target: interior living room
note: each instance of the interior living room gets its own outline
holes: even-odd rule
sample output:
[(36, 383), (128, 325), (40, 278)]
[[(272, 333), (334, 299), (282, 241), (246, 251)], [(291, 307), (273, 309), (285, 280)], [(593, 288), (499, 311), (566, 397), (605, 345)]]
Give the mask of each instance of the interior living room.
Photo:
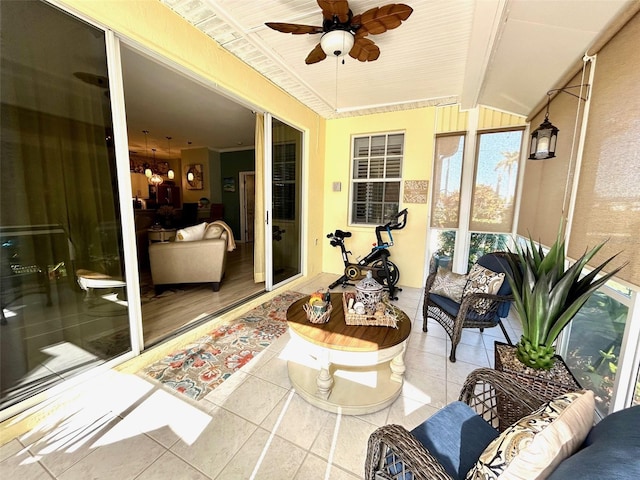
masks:
[[(428, 312), (431, 281), (440, 268), (465, 278), (490, 253), (515, 249), (529, 238), (546, 253), (561, 231), (569, 264), (603, 241), (603, 247), (584, 267), (590, 278), (615, 272), (586, 302), (554, 345), (575, 389), (593, 391), (592, 411), (597, 422), (640, 404), (640, 260), (638, 256), (640, 160), (638, 153), (640, 2), (634, 0), (549, 1), (499, 0), (456, 2), (417, 0), (384, 11), (382, 1), (279, 2), (268, 5), (224, 0), (153, 0), (142, 2), (39, 1), (2, 2), (2, 181), (0, 213), (2, 276), (0, 472), (38, 478), (370, 478), (368, 440), (376, 430), (392, 423), (411, 431), (458, 399), (467, 377), (478, 369), (500, 370), (498, 345), (517, 343), (527, 332), (517, 305), (493, 324), (452, 331)], [(391, 311), (406, 320), (400, 355), (385, 359), (395, 376), (384, 404), (351, 407), (356, 387), (334, 404), (328, 391), (356, 382), (339, 376), (313, 340), (302, 345), (286, 308), (337, 281), (372, 249), (377, 229), (405, 208), (409, 215), (383, 247), (393, 267), (381, 281), (399, 286)], [(250, 347), (234, 351), (235, 372), (203, 392), (196, 383), (213, 375), (213, 369), (180, 381), (162, 381), (168, 370), (210, 362), (232, 343), (252, 342), (251, 336), (230, 334), (238, 319), (248, 326), (280, 313), (290, 326), (249, 354)], [(301, 356), (310, 356), (321, 365), (308, 393)], [(355, 46), (322, 47), (319, 34), (337, 33)], [(345, 259), (327, 233), (342, 232), (350, 258)], [(214, 331), (228, 341), (223, 348), (211, 340)], [(598, 265), (615, 254), (614, 260), (600, 272)], [(335, 287), (332, 296), (354, 290)], [(371, 390), (385, 390), (377, 380)]]

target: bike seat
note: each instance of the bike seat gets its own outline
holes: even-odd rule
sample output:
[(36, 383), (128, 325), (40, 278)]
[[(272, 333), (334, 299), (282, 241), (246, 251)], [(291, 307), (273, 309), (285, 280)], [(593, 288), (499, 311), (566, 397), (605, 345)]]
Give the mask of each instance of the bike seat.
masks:
[(335, 237), (343, 239), (344, 238), (348, 238), (352, 236), (351, 232), (347, 232), (340, 230), (336, 230), (334, 234)]

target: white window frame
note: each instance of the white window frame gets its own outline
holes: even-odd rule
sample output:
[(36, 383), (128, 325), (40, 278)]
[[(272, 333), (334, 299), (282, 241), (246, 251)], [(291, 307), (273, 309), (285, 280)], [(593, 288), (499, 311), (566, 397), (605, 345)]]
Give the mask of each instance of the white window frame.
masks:
[[(406, 131), (390, 131), (367, 134), (352, 135), (351, 139), (350, 158), (350, 192), (349, 215), (348, 224), (351, 226), (375, 226), (385, 222), (383, 218), (378, 222), (367, 223), (354, 222), (356, 183), (399, 183), (398, 197), (397, 202), (399, 212), (401, 208), (403, 183), (402, 175), (406, 143)], [(373, 178), (369, 177), (362, 179), (355, 178), (355, 162), (364, 158), (355, 156), (355, 146), (358, 139), (369, 138), (369, 146), (374, 137), (385, 136), (385, 150), (383, 155), (386, 175), (386, 169), (387, 157), (400, 157), (399, 172), (399, 177), (385, 177)], [(387, 155), (387, 150), (388, 138), (395, 135), (402, 135), (402, 152), (398, 155)], [(370, 153), (367, 158), (370, 166), (372, 157)], [(383, 199), (383, 217), (384, 217), (384, 207), (385, 203)], [(379, 158), (378, 155), (373, 158)]]

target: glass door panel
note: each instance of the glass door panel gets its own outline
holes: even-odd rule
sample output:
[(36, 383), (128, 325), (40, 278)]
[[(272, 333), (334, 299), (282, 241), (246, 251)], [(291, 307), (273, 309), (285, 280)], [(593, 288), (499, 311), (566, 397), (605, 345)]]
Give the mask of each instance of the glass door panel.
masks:
[(273, 285), (278, 284), (301, 273), (301, 180), (302, 132), (274, 118), (272, 122), (272, 172), (271, 185), (272, 207), (272, 253)]
[(0, 408), (5, 408), (32, 396), (74, 374), (130, 350), (128, 307), (124, 290), (122, 240), (117, 187), (104, 32), (82, 22), (43, 2), (2, 2), (0, 15), (3, 44), (1, 52), (1, 159), (0, 219), (2, 324), (0, 328), (1, 378)]

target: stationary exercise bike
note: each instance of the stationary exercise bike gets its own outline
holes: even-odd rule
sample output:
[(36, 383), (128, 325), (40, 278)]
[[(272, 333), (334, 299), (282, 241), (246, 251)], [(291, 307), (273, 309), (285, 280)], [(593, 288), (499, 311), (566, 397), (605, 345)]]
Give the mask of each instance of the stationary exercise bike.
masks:
[[(353, 252), (346, 250), (344, 239), (352, 236), (351, 232), (339, 230), (327, 235), (332, 247), (340, 247), (343, 261), (345, 266), (344, 273), (340, 278), (327, 287), (331, 290), (340, 284), (344, 287), (355, 284), (348, 282), (364, 278), (370, 270), (373, 278), (389, 291), (389, 300), (397, 300), (396, 291), (402, 291), (395, 285), (399, 282), (400, 273), (398, 267), (389, 260), (389, 247), (393, 246), (393, 237), (391, 231), (405, 228), (408, 210), (403, 209), (384, 225), (375, 227), (377, 243), (373, 247), (370, 253), (356, 263), (349, 262), (349, 255)], [(383, 241), (381, 232), (386, 232), (389, 241)]]

